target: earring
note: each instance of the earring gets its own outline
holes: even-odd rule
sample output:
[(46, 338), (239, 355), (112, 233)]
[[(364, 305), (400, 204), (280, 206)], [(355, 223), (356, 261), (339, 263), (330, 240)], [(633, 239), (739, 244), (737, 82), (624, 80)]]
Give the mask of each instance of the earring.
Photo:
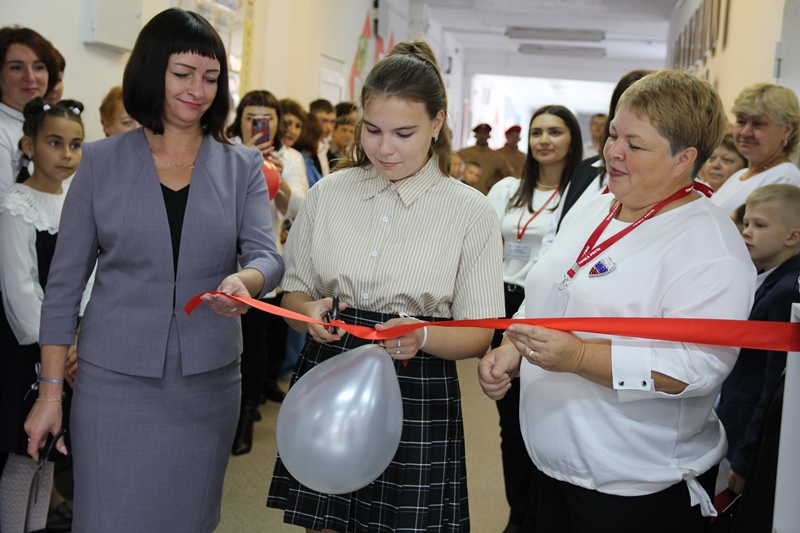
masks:
[(433, 137), (434, 143), (438, 141), (439, 133), (438, 131), (434, 131), (434, 133)]
[(787, 146), (787, 141), (788, 140), (784, 139), (782, 141), (782, 146), (785, 147)]

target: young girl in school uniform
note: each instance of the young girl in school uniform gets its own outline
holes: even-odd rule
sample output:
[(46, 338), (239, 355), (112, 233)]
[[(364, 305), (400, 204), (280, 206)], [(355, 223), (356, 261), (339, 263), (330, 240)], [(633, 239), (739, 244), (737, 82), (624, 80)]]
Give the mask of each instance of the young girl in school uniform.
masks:
[[(27, 167), (23, 166), (16, 181), (0, 198), (0, 286), (2, 290), (3, 313), (0, 317), (0, 346), (4, 355), (0, 360), (0, 450), (9, 454), (0, 482), (0, 529), (4, 531), (37, 531), (45, 528), (53, 474), (53, 463), (45, 461), (41, 469), (27, 453), (27, 438), (23, 426), (27, 414), (36, 400), (35, 389), (40, 381), (51, 380), (47, 375), (39, 375), (39, 332), (40, 312), (51, 260), (54, 253), (63, 203), (68, 187), (67, 181), (75, 172), (81, 159), (84, 130), (80, 115), (84, 105), (74, 100), (64, 100), (50, 106), (40, 98), (35, 98), (24, 107), (23, 137), (20, 144), (24, 154), (34, 162), (34, 172), (28, 177)], [(63, 396), (55, 401), (66, 401)]]

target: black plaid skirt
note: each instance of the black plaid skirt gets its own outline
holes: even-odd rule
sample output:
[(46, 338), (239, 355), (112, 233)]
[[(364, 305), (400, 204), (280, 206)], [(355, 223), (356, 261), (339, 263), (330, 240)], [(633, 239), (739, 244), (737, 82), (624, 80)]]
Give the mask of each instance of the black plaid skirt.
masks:
[[(404, 421), (399, 447), (387, 470), (371, 484), (355, 492), (341, 495), (322, 494), (302, 485), (292, 477), (277, 456), (267, 503), (268, 507), (284, 509), (284, 522), (314, 530), (331, 529), (340, 533), (375, 532), (469, 532), (469, 525), (464, 438), (460, 392), (455, 362), (441, 359), (421, 351), (405, 365), (399, 359), (395, 362), (403, 403)], [(336, 355), (371, 342), (346, 334), (338, 343), (319, 344), (309, 337), (296, 365), (293, 383), (314, 366)], [(397, 316), (348, 308), (339, 314), (342, 321), (367, 326), (382, 323)], [(419, 317), (429, 322), (443, 319)]]

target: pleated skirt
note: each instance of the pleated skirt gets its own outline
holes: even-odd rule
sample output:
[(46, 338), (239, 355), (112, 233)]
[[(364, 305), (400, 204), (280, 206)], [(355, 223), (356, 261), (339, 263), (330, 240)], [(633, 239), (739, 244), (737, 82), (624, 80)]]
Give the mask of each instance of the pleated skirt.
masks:
[(163, 378), (152, 378), (120, 374), (80, 360), (74, 395), (71, 427), (75, 485), (73, 533), (212, 532), (219, 523), (223, 483), (238, 418), (241, 376), (238, 360), (220, 369), (198, 375), (182, 376), (181, 352), (176, 323), (173, 316), (169, 337)]
[[(400, 361), (394, 361), (402, 396), (404, 419), (400, 445), (387, 470), (376, 480), (360, 490), (344, 495), (322, 494), (302, 485), (288, 472), (278, 455), (267, 502), (268, 507), (284, 509), (284, 522), (316, 530), (325, 528), (344, 533), (370, 532), (469, 532), (469, 525), (464, 438), (460, 392), (455, 362), (441, 359), (421, 351), (405, 365)], [(319, 344), (309, 337), (296, 365), (293, 383), (314, 366), (336, 355), (370, 342), (347, 334), (337, 343)], [(348, 308), (340, 314), (343, 322), (371, 326), (397, 316)]]

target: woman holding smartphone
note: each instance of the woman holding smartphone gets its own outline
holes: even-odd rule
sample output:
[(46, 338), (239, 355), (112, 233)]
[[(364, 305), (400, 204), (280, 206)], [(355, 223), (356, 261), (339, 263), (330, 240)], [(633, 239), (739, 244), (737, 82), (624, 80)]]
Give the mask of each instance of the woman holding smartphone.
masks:
[[(283, 222), (292, 220), (296, 215), (308, 191), (308, 182), (302, 155), (282, 144), (284, 123), (278, 100), (269, 91), (256, 90), (245, 94), (238, 106), (235, 121), (225, 131), (233, 141), (259, 150), (265, 159), (275, 164), (281, 173), (280, 187), (272, 202), (272, 221), (278, 251), (282, 249), (280, 233)], [(231, 454), (238, 455), (249, 453), (252, 447), (253, 425), (259, 415), (258, 411), (259, 399), (263, 392), (267, 399), (280, 402), (284, 395), (277, 383), (285, 354), (286, 339), (288, 327), (282, 319), (265, 313), (248, 313), (242, 316), (243, 348), (241, 365), (242, 375), (242, 404)], [(282, 296), (281, 288), (277, 288), (262, 300), (280, 307)]]

